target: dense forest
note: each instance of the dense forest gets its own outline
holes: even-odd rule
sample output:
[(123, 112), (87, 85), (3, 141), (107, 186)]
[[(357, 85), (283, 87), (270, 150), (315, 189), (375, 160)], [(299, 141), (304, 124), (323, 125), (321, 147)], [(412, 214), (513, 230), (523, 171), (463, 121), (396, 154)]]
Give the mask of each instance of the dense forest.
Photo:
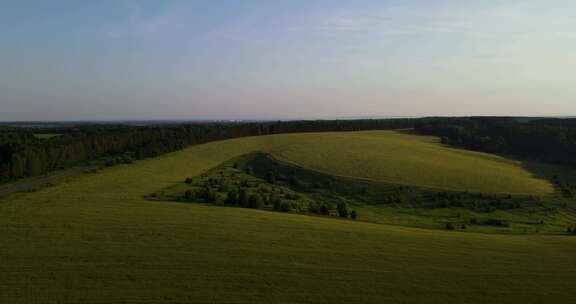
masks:
[(524, 119), (500, 117), (472, 117), (470, 118), (443, 118), (422, 120), (415, 123), (415, 131), (424, 134), (441, 137), (442, 143), (473, 150), (514, 156), (526, 159), (533, 159), (573, 166), (576, 162), (576, 119)]
[[(303, 121), (198, 123), (144, 126), (116, 125), (80, 125), (47, 129), (4, 127), (0, 128), (0, 182), (25, 177), (37, 176), (61, 169), (67, 168), (106, 157), (119, 156), (129, 159), (142, 159), (181, 149), (187, 146), (231, 138), (284, 133), (338, 131), (350, 131), (410, 128), (415, 124), (413, 119), (369, 119), (364, 120), (331, 120)], [(48, 139), (38, 136), (38, 133), (50, 133), (59, 135)]]

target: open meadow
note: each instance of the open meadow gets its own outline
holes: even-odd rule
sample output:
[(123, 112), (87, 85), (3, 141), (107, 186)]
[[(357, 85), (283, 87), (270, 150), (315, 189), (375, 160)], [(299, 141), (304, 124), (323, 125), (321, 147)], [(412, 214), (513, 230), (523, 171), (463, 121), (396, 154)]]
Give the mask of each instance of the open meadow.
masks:
[[(429, 137), (416, 137), (384, 131), (380, 132), (296, 134), (241, 138), (199, 145), (155, 158), (109, 168), (29, 193), (19, 193), (0, 199), (0, 303), (319, 303), (487, 303), (567, 303), (576, 297), (576, 238), (567, 236), (502, 235), (430, 230), (266, 211), (195, 204), (148, 201), (144, 196), (212, 168), (232, 158), (254, 151), (267, 151), (284, 160), (331, 174), (449, 189), (477, 191), (543, 194), (553, 191), (548, 183), (534, 177), (518, 163), (490, 155), (442, 147)], [(360, 148), (365, 154), (352, 153)]]
[(441, 189), (490, 193), (535, 194), (545, 194), (553, 191), (551, 185), (543, 180), (535, 178), (534, 174), (525, 170), (520, 162), (510, 160), (494, 155), (452, 148), (440, 145), (437, 138), (428, 136), (409, 135), (392, 131), (373, 131), (353, 133), (332, 133), (321, 137), (300, 135), (300, 144), (272, 147), (270, 151), (278, 158), (302, 166), (335, 175), (426, 187)]

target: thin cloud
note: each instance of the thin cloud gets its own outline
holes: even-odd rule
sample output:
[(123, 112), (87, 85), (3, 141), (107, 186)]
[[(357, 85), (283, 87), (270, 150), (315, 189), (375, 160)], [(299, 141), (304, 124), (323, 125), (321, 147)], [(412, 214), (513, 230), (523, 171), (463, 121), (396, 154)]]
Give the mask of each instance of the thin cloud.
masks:
[(162, 11), (151, 16), (146, 16), (145, 11), (142, 5), (136, 1), (124, 1), (123, 6), (126, 13), (125, 19), (119, 24), (113, 26), (104, 32), (111, 38), (120, 38), (132, 36), (139, 36), (159, 33), (168, 31), (176, 27), (180, 21), (177, 8), (173, 6), (165, 7)]

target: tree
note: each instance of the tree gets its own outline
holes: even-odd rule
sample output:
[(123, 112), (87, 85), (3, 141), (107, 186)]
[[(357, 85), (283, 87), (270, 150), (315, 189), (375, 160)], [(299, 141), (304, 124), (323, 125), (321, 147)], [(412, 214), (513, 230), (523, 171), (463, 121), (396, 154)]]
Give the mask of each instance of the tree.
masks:
[(276, 210), (280, 210), (281, 206), (281, 200), (278, 196), (274, 194), (270, 199), (271, 199), (271, 204), (272, 204), (274, 209)]
[(191, 200), (193, 196), (193, 194), (191, 190), (186, 190), (184, 196), (186, 200)]
[(357, 217), (357, 212), (354, 210), (352, 210), (350, 214), (350, 218), (352, 219), (356, 219)]
[(320, 214), (323, 215), (330, 215), (330, 210), (327, 204), (322, 204), (320, 207)]
[(296, 176), (292, 174), (291, 176), (290, 174), (288, 181), (290, 185), (294, 187), (298, 187), (301, 186), (301, 183)]
[(217, 194), (215, 190), (208, 186), (204, 188), (203, 195), (203, 199), (208, 203), (216, 203), (217, 199)]
[(11, 177), (15, 178), (19, 178), (24, 176), (25, 172), (25, 159), (19, 155), (15, 153), (12, 157), (11, 162)]
[(267, 181), (271, 184), (275, 184), (276, 182), (276, 178), (274, 173), (272, 172), (268, 172), (266, 176)]
[(238, 195), (236, 191), (232, 190), (228, 192), (225, 202), (225, 204), (230, 205), (237, 205), (238, 203)]
[(309, 207), (308, 209), (310, 213), (319, 214), (320, 214), (320, 205), (318, 203), (314, 202), (309, 202)]
[(344, 202), (340, 202), (337, 207), (338, 215), (339, 217), (346, 218), (348, 217), (349, 213), (347, 206), (348, 205)]
[(248, 196), (247, 191), (243, 188), (241, 188), (239, 192), (238, 199), (238, 204), (243, 207), (247, 207), (248, 205)]
[(280, 211), (287, 212), (291, 211), (292, 207), (291, 209), (291, 204), (287, 202), (281, 202), (279, 208)]
[(262, 204), (262, 200), (261, 196), (257, 194), (254, 194), (250, 196), (248, 202), (248, 206), (246, 207), (256, 209), (260, 208)]

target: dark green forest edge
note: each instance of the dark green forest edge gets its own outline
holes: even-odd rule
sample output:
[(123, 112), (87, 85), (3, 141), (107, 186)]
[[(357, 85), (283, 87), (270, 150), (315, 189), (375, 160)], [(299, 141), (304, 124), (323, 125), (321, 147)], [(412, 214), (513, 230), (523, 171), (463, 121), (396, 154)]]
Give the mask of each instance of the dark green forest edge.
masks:
[[(486, 117), (474, 117), (470, 118), (456, 118), (426, 119), (415, 122), (414, 130), (418, 133), (440, 137), (443, 144), (471, 150), (493, 153), (523, 160), (535, 160), (563, 165), (572, 168), (576, 168), (576, 119), (529, 119)], [(552, 182), (560, 193), (566, 198), (576, 198), (576, 184), (573, 177), (562, 176), (541, 168), (526, 168), (542, 176), (539, 176)]]
[(179, 150), (192, 145), (239, 137), (289, 133), (337, 131), (352, 131), (412, 128), (414, 124), (414, 119), (377, 119), (373, 120), (340, 120), (260, 122), (182, 123), (150, 125), (142, 126), (93, 124), (51, 125), (44, 127), (41, 123), (34, 127), (20, 127), (12, 125), (0, 126), (0, 183), (42, 175), (59, 170), (81, 165), (114, 165), (118, 163), (129, 163), (135, 160), (152, 157)]
[(548, 197), (490, 194), (442, 191), (417, 187), (331, 176), (282, 162), (265, 153), (254, 153), (231, 160), (199, 176), (190, 177), (146, 197), (151, 200), (187, 203), (204, 203), (219, 206), (240, 207), (319, 216), (328, 216), (351, 220), (463, 231), (473, 231), (497, 233), (542, 233), (573, 234), (570, 219), (576, 210), (573, 200), (559, 197)]

